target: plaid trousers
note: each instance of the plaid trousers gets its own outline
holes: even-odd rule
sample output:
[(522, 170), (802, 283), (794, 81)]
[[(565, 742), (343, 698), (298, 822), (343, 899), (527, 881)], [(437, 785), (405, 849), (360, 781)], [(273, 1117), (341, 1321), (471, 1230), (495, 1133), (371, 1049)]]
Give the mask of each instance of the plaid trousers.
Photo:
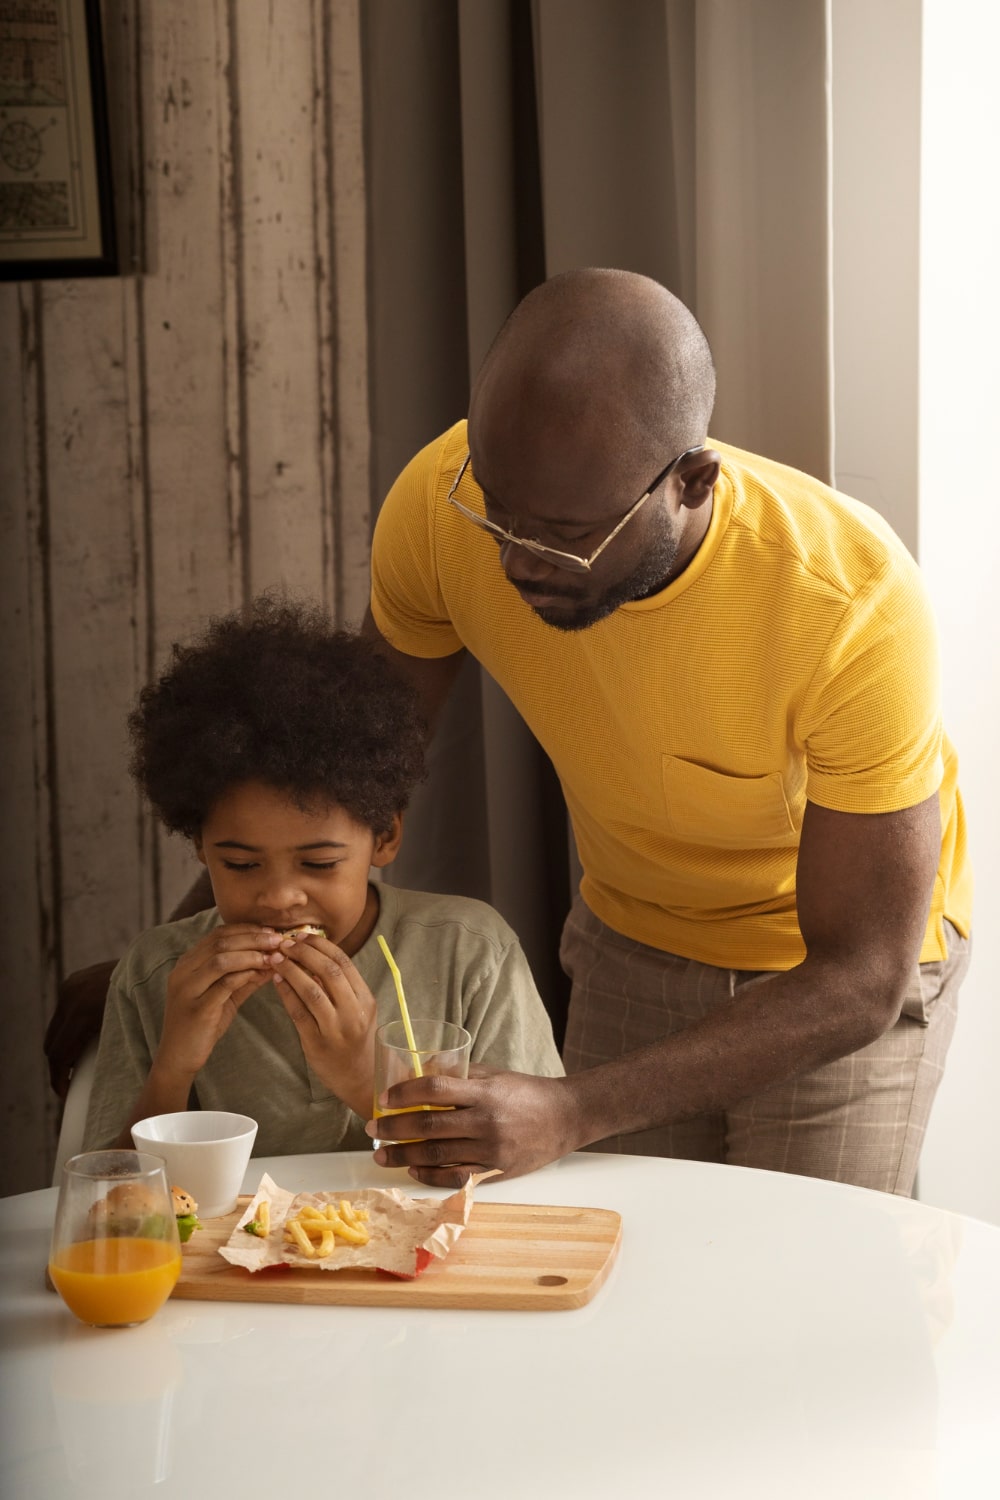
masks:
[[(590, 1149), (721, 1162), (820, 1177), (907, 1196), (911, 1195), (925, 1130), (955, 1024), (957, 995), (969, 962), (970, 944), (947, 922), (948, 959), (915, 966), (898, 1022), (878, 1039), (851, 1054), (793, 1077), (722, 1112), (594, 1143)], [(567, 1074), (610, 1061), (685, 1029), (730, 1001), (743, 987), (770, 977), (758, 971), (726, 970), (683, 958), (628, 939), (600, 922), (578, 896), (566, 922), (559, 956), (573, 986), (563, 1056)]]

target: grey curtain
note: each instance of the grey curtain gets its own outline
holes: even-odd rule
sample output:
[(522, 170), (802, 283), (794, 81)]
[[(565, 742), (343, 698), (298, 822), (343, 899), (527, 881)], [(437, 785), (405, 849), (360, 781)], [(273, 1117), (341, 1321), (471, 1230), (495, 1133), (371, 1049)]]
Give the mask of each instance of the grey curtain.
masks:
[[(697, 312), (714, 345), (721, 376), (715, 436), (762, 450), (829, 478), (826, 18), (821, 0), (386, 0), (368, 0), (363, 10), (374, 507), (410, 456), (466, 411), (470, 379), (504, 318), (529, 288), (558, 271), (590, 264), (628, 267), (664, 282)], [(404, 847), (390, 878), (400, 884), (475, 895), (496, 905), (519, 933), (561, 1036), (567, 993), (557, 956), (559, 933), (576, 881), (575, 863), (562, 798), (551, 766), (495, 684), (469, 662), (434, 742), (430, 777), (408, 814)]]

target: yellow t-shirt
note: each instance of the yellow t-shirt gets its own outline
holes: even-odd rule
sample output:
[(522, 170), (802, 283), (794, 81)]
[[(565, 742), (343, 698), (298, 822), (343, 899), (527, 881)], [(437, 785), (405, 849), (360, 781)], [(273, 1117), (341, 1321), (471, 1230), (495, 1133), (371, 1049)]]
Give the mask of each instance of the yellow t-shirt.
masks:
[[(381, 632), (398, 650), (426, 659), (468, 648), (505, 690), (549, 755), (562, 782), (584, 872), (581, 892), (592, 911), (615, 931), (655, 947), (719, 966), (754, 970), (791, 968), (805, 956), (795, 910), (796, 855), (806, 799), (840, 812), (877, 813), (912, 807), (939, 789), (944, 839), (921, 961), (945, 957), (943, 917), (968, 936), (971, 914), (971, 882), (955, 752), (941, 729), (937, 636), (919, 569), (879, 514), (797, 471), (713, 441), (723, 460), (708, 533), (685, 572), (658, 595), (623, 606), (591, 628), (567, 633), (543, 624), (504, 577), (495, 542), (447, 503), (446, 496), (467, 451), (464, 421), (414, 457), (390, 491), (378, 519), (373, 546), (372, 610)], [(459, 496), (467, 507), (482, 509), (482, 493), (467, 475)]]

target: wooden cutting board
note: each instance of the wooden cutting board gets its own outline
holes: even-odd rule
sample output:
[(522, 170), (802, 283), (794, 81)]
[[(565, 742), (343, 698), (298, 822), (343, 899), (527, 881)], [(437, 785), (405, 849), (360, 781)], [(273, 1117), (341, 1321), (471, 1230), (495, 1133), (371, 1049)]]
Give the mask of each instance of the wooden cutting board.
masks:
[(621, 1215), (606, 1209), (473, 1202), (468, 1226), (447, 1258), (435, 1260), (411, 1282), (372, 1270), (350, 1269), (334, 1272), (281, 1267), (253, 1273), (224, 1260), (217, 1248), (227, 1242), (250, 1197), (243, 1197), (232, 1215), (209, 1221), (183, 1248), (183, 1270), (172, 1297), (204, 1300), (438, 1308), (547, 1310), (579, 1308), (589, 1302), (606, 1278), (617, 1254), (621, 1232)]

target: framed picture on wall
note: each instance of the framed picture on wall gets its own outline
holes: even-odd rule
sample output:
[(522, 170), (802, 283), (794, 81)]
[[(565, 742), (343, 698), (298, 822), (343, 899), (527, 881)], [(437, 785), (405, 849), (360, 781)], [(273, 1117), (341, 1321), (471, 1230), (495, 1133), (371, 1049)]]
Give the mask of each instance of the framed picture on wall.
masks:
[(116, 274), (118, 270), (114, 231), (107, 104), (98, 0), (0, 0), (0, 280)]

